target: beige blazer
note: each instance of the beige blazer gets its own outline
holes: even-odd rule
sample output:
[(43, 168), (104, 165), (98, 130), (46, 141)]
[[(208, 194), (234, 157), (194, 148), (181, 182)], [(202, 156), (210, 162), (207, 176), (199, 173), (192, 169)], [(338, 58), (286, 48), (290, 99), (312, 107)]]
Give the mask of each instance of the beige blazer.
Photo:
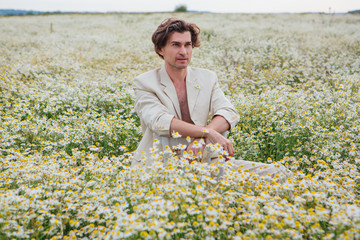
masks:
[[(143, 137), (139, 144), (134, 159), (139, 160), (149, 156), (149, 151), (153, 144), (153, 140), (154, 133), (160, 136), (166, 136), (170, 137), (170, 125), (173, 118), (181, 119), (181, 113), (176, 91), (171, 79), (167, 73), (164, 64), (162, 67), (142, 74), (134, 79), (133, 86), (135, 93), (135, 110), (140, 117), (143, 133)], [(204, 69), (188, 67), (187, 71), (186, 82), (187, 93), (190, 116), (195, 125), (206, 126), (210, 115), (212, 117), (216, 115), (221, 115), (228, 121), (232, 129), (240, 119), (234, 107), (227, 99), (222, 91), (219, 87), (217, 76), (214, 72)]]

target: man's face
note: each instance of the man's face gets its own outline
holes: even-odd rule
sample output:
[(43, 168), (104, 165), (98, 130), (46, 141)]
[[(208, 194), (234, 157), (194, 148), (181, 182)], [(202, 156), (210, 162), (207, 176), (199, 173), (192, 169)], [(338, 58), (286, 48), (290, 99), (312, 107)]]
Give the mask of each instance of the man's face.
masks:
[(176, 32), (172, 33), (168, 40), (166, 45), (158, 52), (163, 56), (166, 66), (174, 69), (175, 70), (185, 69), (188, 65), (191, 59), (192, 51), (191, 33), (188, 31), (182, 33)]

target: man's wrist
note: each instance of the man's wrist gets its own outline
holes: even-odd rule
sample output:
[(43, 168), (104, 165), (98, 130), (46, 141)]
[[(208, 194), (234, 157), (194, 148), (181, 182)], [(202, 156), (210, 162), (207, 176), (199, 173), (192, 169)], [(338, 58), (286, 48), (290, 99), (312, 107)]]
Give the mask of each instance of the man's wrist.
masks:
[(210, 132), (208, 128), (204, 127), (203, 126), (202, 133), (201, 139), (202, 138), (207, 138), (209, 133)]

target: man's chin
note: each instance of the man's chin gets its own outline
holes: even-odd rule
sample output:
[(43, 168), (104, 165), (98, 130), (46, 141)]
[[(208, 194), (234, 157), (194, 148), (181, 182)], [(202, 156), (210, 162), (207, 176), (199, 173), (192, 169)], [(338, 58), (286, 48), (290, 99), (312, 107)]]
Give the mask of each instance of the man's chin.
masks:
[(182, 64), (176, 64), (176, 67), (179, 69), (186, 69), (187, 68), (189, 64), (188, 63), (184, 64), (186, 63)]

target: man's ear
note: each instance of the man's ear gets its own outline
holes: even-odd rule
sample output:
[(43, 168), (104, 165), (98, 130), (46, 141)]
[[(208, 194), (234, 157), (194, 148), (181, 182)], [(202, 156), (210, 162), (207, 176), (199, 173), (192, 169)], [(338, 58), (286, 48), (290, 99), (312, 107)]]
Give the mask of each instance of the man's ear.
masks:
[(163, 49), (161, 48), (159, 49), (158, 49), (157, 53), (162, 56), (163, 56)]

